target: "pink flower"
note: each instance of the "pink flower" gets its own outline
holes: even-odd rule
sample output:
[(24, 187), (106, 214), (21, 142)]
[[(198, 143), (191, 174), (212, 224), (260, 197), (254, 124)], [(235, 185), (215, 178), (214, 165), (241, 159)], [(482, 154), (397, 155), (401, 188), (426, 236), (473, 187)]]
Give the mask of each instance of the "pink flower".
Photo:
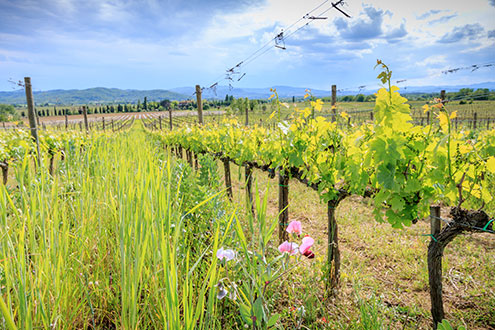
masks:
[(291, 255), (293, 255), (297, 254), (298, 249), (298, 245), (295, 243), (291, 243), (287, 241), (286, 241), (282, 243), (278, 248), (281, 253), (287, 252), (288, 253)]
[(298, 235), (300, 235), (302, 233), (302, 229), (301, 222), (299, 221), (292, 221), (288, 226), (286, 229), (286, 230), (289, 234), (294, 233), (295, 233)]
[(307, 236), (302, 239), (302, 243), (299, 248), (300, 253), (310, 258), (314, 257), (314, 255), (310, 250), (315, 240), (308, 236)]

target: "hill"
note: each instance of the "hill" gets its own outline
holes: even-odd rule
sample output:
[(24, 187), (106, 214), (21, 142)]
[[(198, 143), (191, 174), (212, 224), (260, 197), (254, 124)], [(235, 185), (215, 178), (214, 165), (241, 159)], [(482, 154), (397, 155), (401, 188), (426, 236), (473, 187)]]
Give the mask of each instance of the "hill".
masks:
[[(106, 88), (98, 87), (80, 90), (75, 89), (69, 90), (61, 90), (37, 91), (33, 92), (35, 101), (37, 105), (49, 103), (50, 104), (62, 104), (66, 105), (73, 104), (122, 103), (137, 103), (138, 100), (143, 101), (144, 97), (149, 101), (159, 101), (164, 99), (177, 100), (186, 100), (188, 96), (166, 90), (125, 90), (114, 88)], [(25, 104), (25, 91), (23, 89), (10, 92), (0, 92), (0, 103), (13, 104)]]
[[(137, 103), (138, 100), (143, 101), (144, 97), (149, 101), (160, 101), (164, 99), (177, 100), (195, 99), (194, 93), (195, 89), (192, 85), (191, 87), (179, 87), (168, 90), (157, 89), (151, 90), (143, 90), (108, 88), (99, 87), (80, 90), (75, 89), (69, 90), (64, 90), (34, 91), (34, 98), (37, 105), (48, 104), (62, 104), (67, 105), (107, 103)], [(224, 99), (226, 95), (231, 95), (236, 98), (265, 99), (269, 98), (272, 93), (269, 88), (275, 88), (280, 98), (285, 99), (295, 97), (303, 97), (306, 93), (306, 88), (302, 87), (280, 86), (276, 86), (260, 88), (229, 88), (229, 86), (217, 86), (215, 90), (209, 89), (205, 89), (203, 93), (203, 98), (208, 99)], [(401, 94), (438, 93), (443, 89), (449, 92), (456, 92), (463, 88), (470, 88), (475, 90), (481, 88), (487, 88), (491, 90), (495, 90), (495, 82), (487, 82), (483, 83), (468, 85), (444, 86), (401, 86)], [(0, 92), (0, 103), (13, 104), (25, 104), (25, 98), (24, 89), (8, 92)], [(376, 92), (376, 89), (350, 90), (347, 89), (343, 91), (338, 91), (338, 96), (347, 95), (355, 95), (360, 93), (368, 95)], [(312, 89), (311, 91), (314, 97), (327, 97), (331, 95), (330, 90), (326, 90)]]

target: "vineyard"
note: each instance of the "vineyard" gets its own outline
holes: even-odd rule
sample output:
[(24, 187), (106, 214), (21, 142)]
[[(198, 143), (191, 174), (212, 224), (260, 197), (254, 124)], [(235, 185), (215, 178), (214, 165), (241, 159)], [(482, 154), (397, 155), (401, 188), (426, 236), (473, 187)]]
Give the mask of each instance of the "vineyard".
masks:
[(307, 107), (293, 107), (279, 100), (274, 89), (270, 117), (243, 120), (220, 111), (200, 115), (200, 123), (192, 116), (168, 113), (123, 114), (100, 120), (58, 118), (39, 130), (35, 138), (22, 129), (0, 131), (0, 164), (3, 182), (0, 186), (0, 294), (1, 326), (7, 329), (431, 329), (495, 329), (494, 252), (495, 131), (489, 122), (476, 126), (456, 121), (459, 114), (440, 98), (413, 112), (406, 100), (390, 82), (392, 73), (380, 62), (382, 87), (377, 93), (373, 110), (358, 120), (350, 121), (356, 114), (329, 108), (322, 101), (308, 98)]

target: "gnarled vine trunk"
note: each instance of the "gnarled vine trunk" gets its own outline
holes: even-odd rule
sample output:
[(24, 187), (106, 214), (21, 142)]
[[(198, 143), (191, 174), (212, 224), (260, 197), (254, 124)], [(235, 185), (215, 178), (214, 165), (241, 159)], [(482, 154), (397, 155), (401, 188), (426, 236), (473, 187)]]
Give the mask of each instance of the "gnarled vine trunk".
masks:
[(441, 322), (444, 317), (442, 289), (442, 258), (445, 247), (457, 236), (465, 232), (478, 232), (491, 231), (494, 223), (490, 223), (490, 217), (483, 211), (469, 211), (455, 207), (451, 209), (452, 221), (437, 234), (431, 241), (428, 247), (428, 267), (431, 303), (431, 310), (433, 321), (433, 328), (436, 329), (439, 322)]
[(2, 181), (5, 186), (7, 184), (8, 176), (8, 163), (6, 162), (0, 162), (0, 167), (2, 171)]

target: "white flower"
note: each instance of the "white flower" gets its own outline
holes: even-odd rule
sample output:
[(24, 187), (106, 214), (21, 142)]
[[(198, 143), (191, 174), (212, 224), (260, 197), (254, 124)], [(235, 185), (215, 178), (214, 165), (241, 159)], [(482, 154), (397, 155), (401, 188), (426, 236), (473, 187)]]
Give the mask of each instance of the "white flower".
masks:
[(224, 258), (228, 261), (235, 259), (236, 254), (234, 250), (230, 249), (228, 249), (224, 250), (222, 246), (219, 250), (218, 248), (216, 255), (218, 259), (223, 260)]
[(221, 300), (227, 296), (228, 292), (224, 287), (222, 282), (218, 282), (220, 283), (217, 283), (216, 288), (217, 286), (219, 290), (217, 294), (217, 299)]

